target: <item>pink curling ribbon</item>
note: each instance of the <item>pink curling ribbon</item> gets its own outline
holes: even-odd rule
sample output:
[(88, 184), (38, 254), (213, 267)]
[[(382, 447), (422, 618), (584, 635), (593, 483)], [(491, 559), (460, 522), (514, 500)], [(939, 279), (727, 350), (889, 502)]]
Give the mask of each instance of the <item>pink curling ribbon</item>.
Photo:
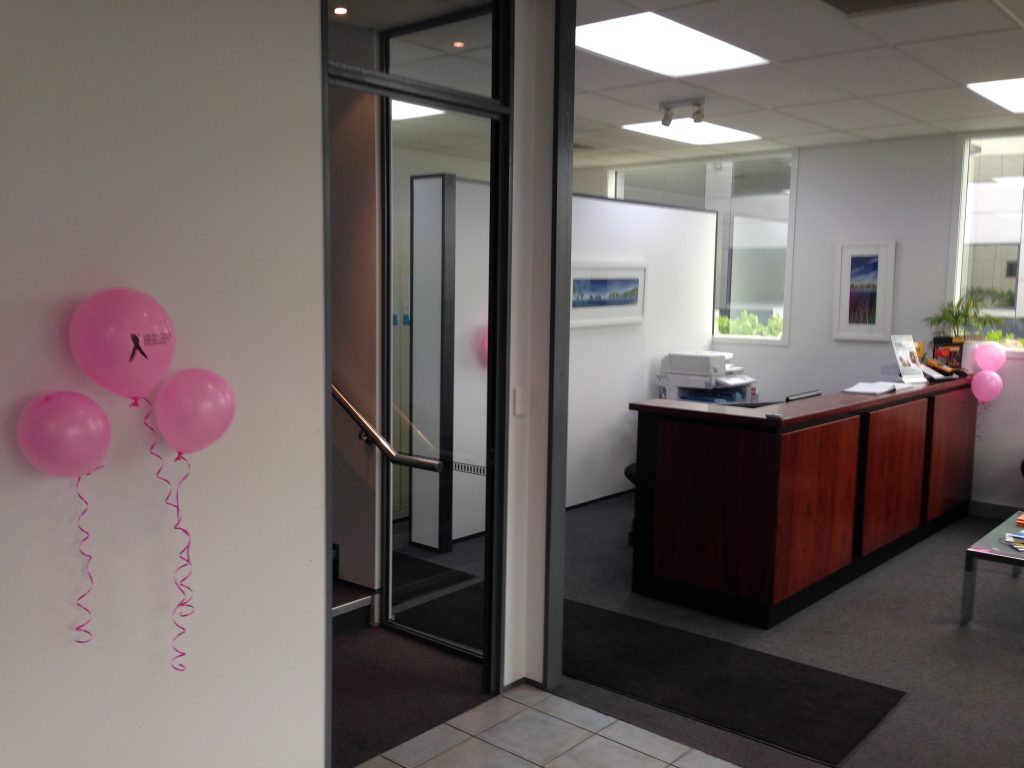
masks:
[[(75, 627), (75, 631), (81, 633), (80, 637), (76, 638), (75, 642), (81, 644), (89, 643), (93, 639), (93, 634), (88, 628), (92, 618), (92, 613), (84, 601), (91, 594), (95, 582), (91, 570), (90, 563), (93, 558), (84, 548), (91, 535), (83, 525), (85, 516), (90, 507), (88, 501), (82, 494), (80, 488), (82, 479), (92, 474), (91, 472), (83, 476), (78, 476), (75, 485), (76, 494), (84, 505), (77, 518), (77, 526), (82, 535), (79, 545), (78, 550), (84, 561), (84, 569), (88, 582), (88, 588), (76, 599), (76, 606), (86, 614), (85, 620)], [(103, 466), (99, 466), (94, 472)]]
[(172, 668), (177, 671), (185, 671), (186, 665), (180, 660), (187, 654), (176, 645), (179, 639), (185, 636), (187, 629), (178, 621), (191, 616), (195, 610), (192, 600), (194, 592), (191, 586), (187, 583), (192, 571), (190, 551), (192, 540), (189, 531), (181, 525), (182, 521), (179, 492), (180, 487), (191, 474), (191, 466), (188, 458), (179, 452), (175, 460), (184, 462), (186, 466), (185, 474), (178, 481), (173, 490), (174, 502), (170, 502), (171, 494), (170, 490), (164, 502), (176, 510), (176, 518), (174, 529), (184, 535), (185, 543), (179, 553), (180, 564), (175, 570), (175, 584), (181, 596), (172, 612), (173, 622), (178, 631), (172, 639), (172, 649), (174, 653), (171, 664)]
[(147, 411), (143, 420), (145, 426), (153, 435), (153, 440), (149, 448), (149, 453), (160, 462), (155, 476), (169, 488), (163, 502), (175, 511), (176, 520), (173, 528), (185, 537), (185, 544), (179, 552), (180, 565), (174, 571), (174, 583), (180, 595), (180, 599), (172, 611), (172, 622), (178, 631), (171, 640), (173, 655), (171, 666), (175, 671), (185, 671), (187, 667), (181, 660), (187, 653), (178, 647), (178, 641), (188, 632), (179, 620), (191, 616), (195, 610), (192, 602), (193, 590), (188, 583), (192, 569), (190, 550), (191, 546), (191, 536), (188, 530), (181, 525), (182, 521), (179, 490), (181, 486), (191, 473), (191, 466), (186, 456), (178, 452), (175, 462), (182, 461), (186, 464), (186, 473), (174, 484), (164, 475), (165, 461), (163, 457), (156, 449), (159, 434), (151, 421), (153, 410), (153, 403), (147, 398), (143, 396), (131, 399), (130, 407), (139, 407), (140, 400), (146, 403)]

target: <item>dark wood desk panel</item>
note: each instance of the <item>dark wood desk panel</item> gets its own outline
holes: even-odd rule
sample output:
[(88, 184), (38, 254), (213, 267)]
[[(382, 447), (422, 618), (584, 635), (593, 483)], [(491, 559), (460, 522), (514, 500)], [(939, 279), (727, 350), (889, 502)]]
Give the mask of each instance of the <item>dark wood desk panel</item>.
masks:
[(773, 517), (762, 513), (766, 500), (776, 498), (778, 479), (778, 452), (773, 435), (705, 424), (686, 424), (665, 420), (656, 424), (656, 469), (652, 548), (652, 572), (655, 577), (759, 601), (771, 600), (774, 529)]
[(864, 483), (863, 527), (861, 554), (868, 554), (918, 527), (921, 517), (928, 406), (927, 399), (913, 401), (870, 412), (865, 417), (867, 421), (867, 440)]
[(825, 424), (782, 434), (777, 521), (775, 570), (772, 602), (776, 603), (852, 563), (853, 553), (860, 421), (858, 417), (848, 417)]
[(927, 502), (925, 520), (932, 520), (944, 514), (966, 506), (971, 498), (976, 425), (976, 401), (969, 389), (963, 389), (932, 398), (930, 456), (926, 495)]
[(681, 603), (762, 626), (773, 625), (925, 537), (967, 509), (956, 501), (969, 495), (975, 419), (969, 379), (959, 379), (878, 396), (837, 393), (795, 402), (750, 408), (666, 400), (649, 400), (629, 404), (639, 414), (633, 589), (638, 593)]

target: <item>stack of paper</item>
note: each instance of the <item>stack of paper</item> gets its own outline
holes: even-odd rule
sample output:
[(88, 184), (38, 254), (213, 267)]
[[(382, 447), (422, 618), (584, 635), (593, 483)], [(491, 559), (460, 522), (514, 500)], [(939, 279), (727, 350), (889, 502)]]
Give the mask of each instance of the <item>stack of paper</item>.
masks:
[(910, 384), (899, 382), (876, 381), (874, 382), (860, 382), (843, 390), (843, 392), (875, 395), (893, 392), (911, 388)]

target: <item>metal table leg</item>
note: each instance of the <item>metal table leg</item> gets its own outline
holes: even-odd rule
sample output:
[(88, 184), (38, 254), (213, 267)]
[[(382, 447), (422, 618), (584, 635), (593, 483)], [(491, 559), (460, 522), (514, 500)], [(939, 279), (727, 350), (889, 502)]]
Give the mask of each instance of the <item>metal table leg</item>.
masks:
[(975, 586), (975, 557), (968, 551), (965, 555), (964, 574), (960, 625), (965, 626), (970, 623), (973, 615), (973, 610)]

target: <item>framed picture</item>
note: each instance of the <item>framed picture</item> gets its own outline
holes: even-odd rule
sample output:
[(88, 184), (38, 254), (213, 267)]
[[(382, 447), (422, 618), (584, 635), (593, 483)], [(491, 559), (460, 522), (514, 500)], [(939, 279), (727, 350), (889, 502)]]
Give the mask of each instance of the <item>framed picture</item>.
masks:
[(570, 327), (626, 324), (642, 322), (644, 312), (646, 267), (639, 265), (620, 265), (574, 264), (571, 271), (571, 298)]
[(893, 293), (895, 241), (878, 243), (843, 244), (838, 247), (835, 280), (835, 310), (833, 336), (838, 340), (890, 341)]

